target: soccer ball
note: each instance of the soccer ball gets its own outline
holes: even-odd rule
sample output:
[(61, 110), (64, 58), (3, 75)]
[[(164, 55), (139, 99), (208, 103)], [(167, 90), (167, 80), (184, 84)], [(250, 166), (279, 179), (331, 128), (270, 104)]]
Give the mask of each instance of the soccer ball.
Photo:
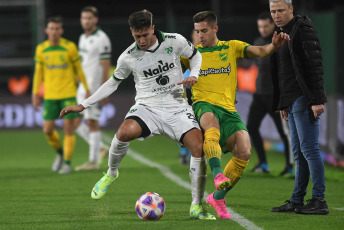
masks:
[(148, 192), (143, 194), (138, 198), (138, 199), (136, 203), (136, 212), (139, 217), (140, 218), (144, 220), (158, 220), (163, 216), (165, 209), (165, 204), (164, 200), (159, 194), (152, 192)]

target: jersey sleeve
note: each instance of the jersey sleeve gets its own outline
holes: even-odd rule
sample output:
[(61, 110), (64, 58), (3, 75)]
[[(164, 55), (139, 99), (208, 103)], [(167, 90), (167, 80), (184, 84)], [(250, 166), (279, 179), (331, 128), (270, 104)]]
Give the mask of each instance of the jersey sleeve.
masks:
[(186, 58), (190, 59), (196, 54), (197, 50), (190, 41), (189, 42), (186, 38), (179, 34), (176, 34), (177, 51), (178, 55), (183, 56)]
[(180, 60), (183, 73), (187, 70), (190, 69), (190, 63), (189, 59), (186, 58), (182, 56), (180, 56)]
[(127, 78), (131, 72), (131, 70), (126, 60), (125, 52), (118, 58), (116, 68), (114, 71), (113, 78), (117, 81), (121, 81)]
[(111, 59), (111, 53), (112, 51), (110, 39), (106, 36), (103, 36), (103, 37), (100, 44), (98, 48), (98, 52), (99, 50), (101, 60), (107, 59)]
[(248, 58), (247, 55), (246, 50), (248, 46), (249, 48), (250, 44), (248, 44), (248, 43), (237, 40), (233, 40), (231, 41), (230, 42), (233, 47), (234, 47), (235, 51), (236, 59), (243, 58)]
[(35, 67), (33, 81), (33, 85), (32, 92), (33, 94), (37, 94), (39, 90), (40, 86), (43, 81), (43, 69), (44, 67), (42, 53), (40, 47), (40, 45), (38, 45), (36, 49), (34, 60), (35, 60)]
[(81, 60), (81, 56), (79, 55), (78, 50), (74, 42), (70, 42), (69, 48), (68, 49), (69, 53), (69, 57), (72, 63), (74, 63)]

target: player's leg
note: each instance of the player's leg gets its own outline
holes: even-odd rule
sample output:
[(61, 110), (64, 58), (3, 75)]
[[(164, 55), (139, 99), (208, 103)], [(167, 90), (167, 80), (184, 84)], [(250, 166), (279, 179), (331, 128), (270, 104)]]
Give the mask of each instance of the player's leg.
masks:
[(85, 170), (95, 170), (99, 169), (100, 154), (101, 144), (101, 134), (98, 122), (98, 120), (92, 119), (87, 119), (87, 127), (88, 125), (90, 131), (89, 134), (89, 158), (87, 162), (75, 168), (76, 171)]
[(252, 139), (253, 144), (256, 150), (258, 156), (259, 162), (253, 169), (252, 171), (254, 172), (263, 173), (269, 173), (269, 168), (267, 163), (266, 154), (263, 143), (263, 140), (259, 131), (259, 128), (263, 119), (267, 113), (266, 106), (263, 101), (261, 96), (259, 95), (254, 94), (252, 103), (251, 104), (248, 116), (247, 127), (247, 128)]
[(63, 160), (63, 151), (60, 140), (60, 137), (58, 133), (55, 129), (55, 119), (57, 119), (57, 115), (59, 111), (60, 107), (58, 105), (57, 100), (44, 100), (44, 107), (43, 120), (44, 118), (43, 127), (43, 131), (48, 142), (50, 146), (51, 146), (56, 150), (57, 154), (57, 155), (52, 166), (52, 171), (57, 171), (61, 168)]
[(218, 121), (214, 113), (210, 112), (205, 112), (200, 118), (200, 125), (204, 133), (204, 137), (203, 150), (206, 157), (209, 163), (213, 175), (215, 186), (217, 190), (221, 190), (230, 185), (230, 180), (224, 176), (223, 172), (221, 168), (221, 159), (222, 151), (219, 143), (220, 137), (220, 126)]

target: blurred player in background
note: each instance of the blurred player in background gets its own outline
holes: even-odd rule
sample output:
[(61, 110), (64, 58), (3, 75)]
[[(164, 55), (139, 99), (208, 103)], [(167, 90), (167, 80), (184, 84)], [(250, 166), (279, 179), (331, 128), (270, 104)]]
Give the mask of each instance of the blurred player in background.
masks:
[(63, 33), (62, 22), (62, 17), (57, 16), (48, 19), (45, 31), (49, 39), (41, 43), (36, 47), (35, 58), (35, 68), (33, 84), (32, 101), (34, 108), (37, 110), (40, 103), (40, 99), (38, 93), (41, 83), (44, 83), (44, 89), (43, 131), (48, 142), (58, 153), (52, 167), (52, 171), (59, 171), (60, 174), (71, 173), (71, 161), (75, 146), (74, 123), (79, 114), (70, 114), (64, 118), (64, 137), (63, 146), (61, 145), (59, 135), (55, 128), (55, 121), (59, 115), (59, 111), (64, 107), (76, 104), (76, 90), (77, 76), (82, 83), (87, 96), (89, 96), (89, 89), (82, 69), (80, 57), (76, 46), (73, 42), (61, 37)]
[[(79, 40), (79, 50), (82, 60), (82, 65), (91, 93), (94, 93), (100, 86), (103, 83), (108, 79), (109, 71), (111, 64), (111, 43), (109, 38), (102, 30), (97, 27), (98, 17), (98, 11), (96, 7), (92, 6), (86, 6), (81, 11), (81, 25), (84, 31)], [(108, 152), (108, 148), (102, 141), (101, 133), (98, 120), (101, 114), (101, 106), (107, 102), (107, 98), (101, 102), (97, 103), (92, 106), (82, 114), (84, 119), (86, 120), (86, 124), (79, 119), (78, 120), (79, 125), (76, 131), (89, 145), (89, 160), (85, 163), (75, 168), (76, 171), (85, 170), (95, 170), (99, 168), (99, 165), (101, 152)], [(79, 104), (86, 99), (86, 92), (83, 86), (79, 84), (77, 95), (77, 101)]]
[[(137, 139), (143, 140), (155, 135), (164, 135), (186, 146), (191, 152), (190, 168), (189, 173), (191, 181), (192, 199), (190, 210), (190, 217), (195, 219), (212, 220), (217, 219), (207, 212), (202, 203), (206, 180), (206, 161), (202, 151), (202, 134), (191, 107), (184, 98), (184, 89), (182, 83), (192, 87), (197, 80), (202, 60), (201, 55), (194, 46), (181, 35), (174, 33), (166, 33), (156, 30), (152, 22), (153, 16), (148, 10), (143, 10), (129, 15), (129, 26), (135, 42), (122, 53), (118, 59), (116, 69), (112, 77), (107, 81), (89, 98), (79, 105), (67, 107), (61, 111), (61, 117), (72, 112), (80, 112), (111, 94), (115, 91), (122, 80), (133, 74), (136, 88), (136, 104), (130, 108), (123, 123), (122, 123), (112, 141), (109, 154), (109, 168), (107, 172), (94, 186), (91, 193), (92, 199), (101, 199), (105, 194), (108, 188), (119, 176), (118, 168), (121, 161), (128, 151), (130, 141)], [(183, 80), (180, 56), (188, 57), (190, 61), (190, 77)]]
[[(177, 145), (180, 147), (180, 153), (179, 151), (180, 159), (180, 163), (183, 165), (188, 165), (190, 162), (191, 154), (189, 150), (184, 146)], [(193, 45), (196, 46), (200, 43), (199, 38), (197, 34), (193, 29), (191, 35)], [(191, 88), (188, 86), (185, 87), (185, 88), (187, 100), (188, 100), (189, 105), (192, 105), (192, 98), (191, 100), (192, 95)], [(190, 76), (190, 69), (188, 69), (184, 66), (182, 66), (184, 74), (183, 73), (184, 79)], [(181, 62), (182, 60), (185, 57), (181, 57)]]
[[(284, 145), (284, 152), (286, 160), (286, 165), (280, 175), (293, 174), (293, 156), (291, 151), (289, 130), (287, 122), (283, 120), (278, 112), (273, 111), (272, 107), (273, 101), (273, 88), (271, 74), (270, 57), (263, 58), (256, 58), (256, 63), (259, 69), (256, 84), (256, 91), (253, 96), (253, 98), (248, 115), (247, 127), (258, 155), (259, 162), (252, 171), (259, 173), (268, 173), (270, 172), (266, 157), (266, 153), (264, 147), (262, 138), (260, 134), (259, 129), (261, 123), (266, 114), (270, 115), (274, 122)], [(270, 44), (275, 28), (275, 24), (273, 21), (269, 12), (263, 12), (258, 16), (257, 23), (259, 32), (261, 36), (254, 41), (254, 45), (259, 46)]]
[[(202, 56), (202, 64), (198, 81), (192, 86), (193, 102), (193, 107), (197, 119), (204, 133), (204, 139), (203, 150), (213, 174), (214, 182), (216, 190), (208, 196), (207, 201), (210, 205), (214, 207), (219, 217), (228, 219), (232, 217), (228, 212), (225, 205), (225, 196), (228, 191), (233, 188), (241, 176), (248, 163), (249, 158), (251, 154), (251, 145), (249, 135), (245, 126), (235, 108), (235, 99), (237, 83), (237, 73), (236, 62), (238, 58), (260, 57), (264, 57), (271, 54), (289, 38), (286, 34), (274, 35), (271, 43), (265, 46), (251, 46), (247, 43), (235, 40), (225, 41), (218, 40), (217, 35), (218, 28), (216, 14), (211, 11), (204, 11), (198, 13), (193, 17), (194, 27), (200, 39), (201, 44), (196, 47)], [(223, 172), (221, 168), (221, 156), (222, 152), (232, 151), (233, 155), (232, 159), (228, 163)], [(188, 62), (185, 62), (185, 66), (188, 67)]]

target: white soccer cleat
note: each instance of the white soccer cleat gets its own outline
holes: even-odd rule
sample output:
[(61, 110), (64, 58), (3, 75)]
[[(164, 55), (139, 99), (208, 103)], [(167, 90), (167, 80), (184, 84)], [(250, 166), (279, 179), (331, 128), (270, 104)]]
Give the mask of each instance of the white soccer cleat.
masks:
[(95, 162), (93, 162), (89, 161), (79, 166), (75, 167), (75, 171), (87, 171), (98, 170), (99, 168), (99, 164)]
[(52, 167), (52, 171), (56, 172), (60, 170), (63, 163), (63, 156), (59, 154), (58, 153), (53, 163)]
[(59, 174), (68, 174), (72, 172), (72, 170), (71, 166), (67, 164), (63, 164), (60, 170), (59, 169)]

